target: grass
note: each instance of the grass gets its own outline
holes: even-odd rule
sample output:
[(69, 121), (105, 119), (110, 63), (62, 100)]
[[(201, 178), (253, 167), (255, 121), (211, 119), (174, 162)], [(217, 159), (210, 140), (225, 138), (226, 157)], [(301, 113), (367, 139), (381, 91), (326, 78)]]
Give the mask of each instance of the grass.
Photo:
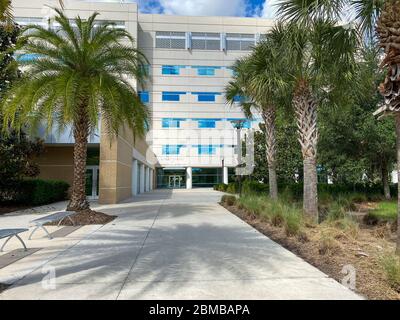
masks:
[(369, 211), (369, 212), (366, 219), (373, 222), (392, 222), (396, 220), (397, 218), (397, 202), (395, 201), (381, 201), (383, 202), (379, 202), (377, 208)]
[(400, 292), (400, 258), (397, 256), (393, 254), (389, 255), (385, 255), (381, 260), (381, 264), (385, 272), (387, 280), (389, 284), (392, 288), (398, 292)]

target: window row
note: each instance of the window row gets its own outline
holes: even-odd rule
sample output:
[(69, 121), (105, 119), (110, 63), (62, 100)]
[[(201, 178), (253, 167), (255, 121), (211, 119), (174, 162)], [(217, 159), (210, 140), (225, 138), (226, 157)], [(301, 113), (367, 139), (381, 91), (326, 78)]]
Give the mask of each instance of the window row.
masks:
[[(193, 95), (197, 97), (197, 102), (216, 102), (216, 97), (223, 94), (219, 92), (192, 92), (170, 91), (164, 91), (161, 93), (162, 97), (162, 101), (169, 102), (180, 102), (183, 95), (189, 94)], [(138, 93), (139, 97), (143, 103), (150, 103), (150, 93), (147, 91), (139, 91)], [(238, 96), (234, 96), (234, 102), (238, 103), (243, 101), (244, 97)]]
[[(218, 148), (229, 147), (229, 148), (233, 148), (236, 146), (232, 145), (222, 145), (224, 144), (216, 145), (211, 144), (207, 145), (192, 145), (192, 147), (197, 149), (197, 150), (198, 155), (215, 155)], [(186, 145), (163, 145), (162, 148), (162, 154), (165, 155), (179, 155), (182, 148), (184, 148), (189, 147)]]
[(265, 35), (258, 34), (238, 33), (216, 33), (194, 32), (180, 32), (156, 31), (156, 40), (155, 44), (156, 48), (198, 50), (213, 50), (217, 51), (236, 50), (246, 51), (250, 50), (256, 43), (265, 38)]
[(181, 118), (163, 118), (162, 121), (162, 128), (181, 128), (181, 123), (189, 120), (193, 121), (197, 121), (199, 130), (200, 129), (211, 129), (216, 128), (216, 124), (217, 122), (226, 121), (231, 122), (233, 125), (234, 121), (242, 120), (243, 122), (243, 128), (247, 128), (247, 129), (251, 128), (251, 122), (253, 121), (246, 119), (237, 119), (233, 118), (227, 119), (218, 118), (220, 119), (205, 118), (199, 119), (195, 118), (191, 119)]
[[(163, 65), (162, 68), (162, 75), (180, 75), (180, 70), (182, 69), (189, 68), (196, 69), (197, 73), (197, 75), (202, 76), (213, 76), (215, 75), (215, 71), (218, 70), (222, 69), (225, 67), (213, 66), (193, 66), (173, 65)], [(225, 69), (232, 70), (231, 68), (227, 67)]]

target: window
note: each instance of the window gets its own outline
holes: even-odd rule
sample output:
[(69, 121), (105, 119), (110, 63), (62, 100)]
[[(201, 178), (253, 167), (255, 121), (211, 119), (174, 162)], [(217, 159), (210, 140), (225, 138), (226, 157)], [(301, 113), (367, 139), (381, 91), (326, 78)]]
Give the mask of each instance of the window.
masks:
[(16, 56), (16, 60), (20, 62), (23, 62), (32, 61), (37, 59), (41, 56), (38, 54), (25, 54), (21, 53), (23, 54), (17, 54)]
[(197, 147), (198, 151), (198, 155), (215, 155), (216, 153), (216, 149), (219, 148), (223, 147), (223, 145), (213, 145), (209, 144), (211, 145), (196, 145), (193, 147)]
[(233, 101), (236, 103), (240, 103), (245, 101), (244, 97), (243, 97), (239, 95), (235, 95), (237, 96), (234, 96)]
[(162, 153), (165, 155), (178, 155), (180, 153), (180, 149), (185, 146), (181, 145), (165, 145), (163, 146), (162, 147)]
[(215, 70), (220, 69), (221, 69), (221, 67), (203, 66), (192, 66), (192, 68), (197, 69), (197, 75), (202, 76), (214, 76), (215, 74)]
[(232, 33), (228, 33), (227, 36), (227, 49), (230, 50), (239, 50), (246, 51), (251, 50), (251, 47), (255, 45), (255, 35), (253, 34), (246, 34)]
[(221, 95), (220, 93), (212, 92), (194, 92), (191, 94), (196, 95), (197, 95), (198, 98), (197, 99), (198, 102), (215, 102), (216, 100), (216, 95)]
[(243, 124), (243, 128), (249, 129), (251, 126), (251, 121), (247, 119), (227, 119), (227, 121), (230, 121), (234, 127), (234, 121), (242, 120), (244, 121)]
[(180, 73), (180, 69), (185, 67), (183, 66), (179, 66), (167, 65), (163, 65), (162, 68), (162, 74), (165, 75), (179, 75)]
[(193, 32), (192, 35), (192, 49), (203, 50), (220, 50), (221, 38), (220, 34), (218, 33), (209, 33)]
[(162, 101), (180, 101), (180, 95), (186, 94), (186, 92), (162, 92)]
[(150, 98), (149, 97), (149, 92), (147, 91), (140, 91), (139, 90), (138, 95), (142, 103), (149, 103)]
[(198, 119), (198, 128), (215, 128), (216, 126), (216, 122), (222, 120), (220, 119)]
[(162, 128), (180, 128), (180, 122), (185, 120), (186, 119), (172, 118), (166, 118), (162, 119)]
[(186, 37), (185, 32), (177, 32), (161, 31), (157, 31), (156, 34), (156, 48), (178, 49), (185, 49), (186, 43)]

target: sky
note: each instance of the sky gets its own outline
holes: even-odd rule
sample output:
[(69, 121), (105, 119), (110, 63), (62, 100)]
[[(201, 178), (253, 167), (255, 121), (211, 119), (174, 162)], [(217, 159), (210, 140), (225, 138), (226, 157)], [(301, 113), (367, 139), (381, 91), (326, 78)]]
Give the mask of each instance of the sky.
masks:
[(121, 0), (104, 0), (102, 1), (117, 2), (138, 2), (140, 12), (145, 13), (159, 13), (175, 15), (189, 15), (212, 16), (232, 16), (255, 17), (273, 18), (276, 10), (274, 6), (280, 0)]

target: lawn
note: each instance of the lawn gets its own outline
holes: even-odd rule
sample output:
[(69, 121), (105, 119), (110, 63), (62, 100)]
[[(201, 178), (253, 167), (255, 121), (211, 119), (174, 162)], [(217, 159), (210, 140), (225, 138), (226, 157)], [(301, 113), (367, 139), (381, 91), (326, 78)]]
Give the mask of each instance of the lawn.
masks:
[(370, 216), (374, 217), (380, 221), (386, 221), (391, 222), (396, 220), (397, 218), (397, 202), (395, 201), (383, 201), (378, 203), (377, 208), (372, 210), (369, 212), (369, 216)]

